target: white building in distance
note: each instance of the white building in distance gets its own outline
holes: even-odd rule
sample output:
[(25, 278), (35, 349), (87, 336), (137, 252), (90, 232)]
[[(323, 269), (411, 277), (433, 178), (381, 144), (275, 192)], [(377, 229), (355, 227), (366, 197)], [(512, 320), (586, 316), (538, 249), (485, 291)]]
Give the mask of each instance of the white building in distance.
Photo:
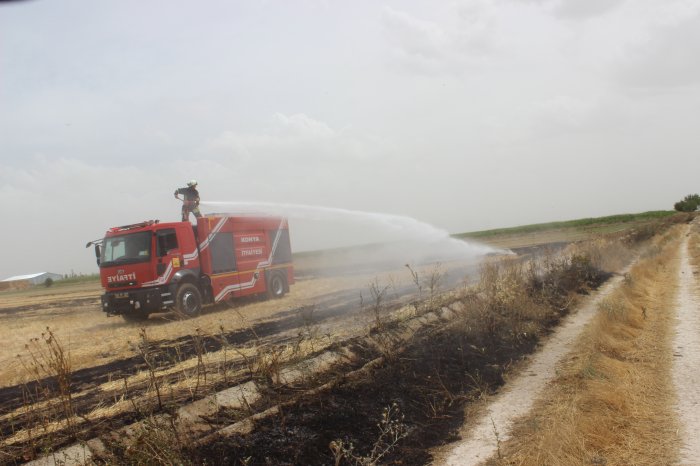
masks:
[(53, 273), (45, 272), (23, 275), (14, 276), (0, 281), (1, 282), (26, 282), (33, 285), (42, 284), (49, 278), (55, 281), (64, 279), (63, 275)]

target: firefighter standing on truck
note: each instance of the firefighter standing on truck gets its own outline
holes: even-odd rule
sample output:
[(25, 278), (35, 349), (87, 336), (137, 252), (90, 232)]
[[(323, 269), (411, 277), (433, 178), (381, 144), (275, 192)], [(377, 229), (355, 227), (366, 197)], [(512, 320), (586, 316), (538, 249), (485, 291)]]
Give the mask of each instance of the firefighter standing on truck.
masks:
[(190, 212), (194, 214), (196, 218), (202, 217), (198, 207), (200, 200), (199, 194), (196, 188), (197, 184), (197, 180), (192, 180), (187, 183), (187, 187), (177, 189), (174, 193), (176, 199), (180, 199), (178, 195), (183, 195), (182, 216), (182, 220), (183, 222), (188, 220)]

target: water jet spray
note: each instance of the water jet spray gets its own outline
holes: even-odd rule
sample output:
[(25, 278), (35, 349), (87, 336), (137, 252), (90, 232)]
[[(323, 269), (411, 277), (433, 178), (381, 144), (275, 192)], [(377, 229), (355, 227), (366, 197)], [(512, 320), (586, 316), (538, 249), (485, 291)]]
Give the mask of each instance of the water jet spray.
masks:
[[(201, 201), (202, 206), (230, 208), (238, 215), (242, 213), (262, 213), (270, 215), (282, 216), (292, 219), (319, 221), (348, 221), (371, 227), (375, 227), (392, 234), (396, 242), (411, 243), (411, 250), (414, 251), (420, 245), (431, 250), (429, 254), (439, 260), (469, 258), (491, 254), (512, 254), (512, 252), (477, 243), (464, 241), (451, 237), (447, 231), (411, 217), (400, 215), (303, 204), (281, 203), (249, 201)], [(426, 251), (421, 251), (424, 256)]]

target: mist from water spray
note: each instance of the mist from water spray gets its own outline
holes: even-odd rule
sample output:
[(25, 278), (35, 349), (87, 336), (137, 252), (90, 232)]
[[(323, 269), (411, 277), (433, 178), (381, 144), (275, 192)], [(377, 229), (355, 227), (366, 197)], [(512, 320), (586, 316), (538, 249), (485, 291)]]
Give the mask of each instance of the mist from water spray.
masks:
[(441, 256), (454, 259), (469, 258), (495, 253), (506, 254), (510, 251), (493, 248), (482, 244), (464, 241), (453, 238), (447, 231), (411, 217), (399, 215), (311, 205), (264, 202), (224, 201), (201, 201), (202, 206), (219, 207), (235, 210), (235, 213), (260, 214), (282, 216), (292, 219), (299, 219), (317, 221), (346, 221), (378, 228), (393, 235), (397, 242), (411, 243), (415, 244), (419, 243)]

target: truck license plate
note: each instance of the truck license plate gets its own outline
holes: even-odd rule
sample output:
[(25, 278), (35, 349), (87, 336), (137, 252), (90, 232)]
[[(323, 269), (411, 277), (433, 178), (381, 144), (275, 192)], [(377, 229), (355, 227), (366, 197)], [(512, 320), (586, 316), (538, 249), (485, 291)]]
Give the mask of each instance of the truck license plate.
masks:
[(128, 292), (119, 292), (114, 294), (115, 298), (121, 299), (122, 298), (128, 298)]

